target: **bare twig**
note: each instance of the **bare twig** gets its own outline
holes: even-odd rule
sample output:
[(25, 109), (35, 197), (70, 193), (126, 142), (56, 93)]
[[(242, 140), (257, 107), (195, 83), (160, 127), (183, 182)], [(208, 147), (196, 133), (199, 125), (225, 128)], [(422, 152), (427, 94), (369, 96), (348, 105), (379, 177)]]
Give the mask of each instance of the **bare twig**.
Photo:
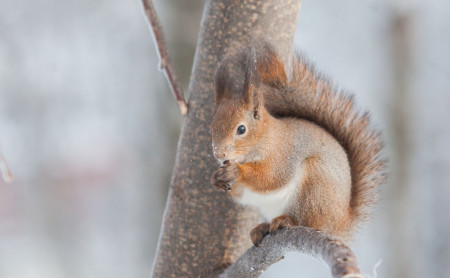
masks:
[(296, 227), (291, 229), (280, 231), (273, 236), (269, 235), (265, 238), (259, 247), (252, 247), (233, 264), (220, 276), (221, 278), (232, 277), (240, 277), (244, 278), (257, 277), (271, 265), (282, 259), (287, 252), (299, 252), (322, 258), (329, 266), (334, 278), (353, 277), (361, 277), (359, 270), (357, 259), (349, 247), (342, 242), (333, 238), (322, 232), (310, 228), (302, 227)]
[(9, 183), (10, 182), (13, 180), (13, 176), (9, 168), (5, 158), (1, 150), (1, 145), (0, 148), (0, 173), (4, 181)]
[(176, 99), (182, 114), (185, 115), (187, 112), (187, 105), (180, 85), (179, 84), (178, 79), (171, 65), (168, 53), (165, 39), (162, 27), (152, 1), (153, 0), (142, 0), (145, 12), (149, 21), (154, 39), (160, 59), (160, 70), (164, 72), (172, 91)]

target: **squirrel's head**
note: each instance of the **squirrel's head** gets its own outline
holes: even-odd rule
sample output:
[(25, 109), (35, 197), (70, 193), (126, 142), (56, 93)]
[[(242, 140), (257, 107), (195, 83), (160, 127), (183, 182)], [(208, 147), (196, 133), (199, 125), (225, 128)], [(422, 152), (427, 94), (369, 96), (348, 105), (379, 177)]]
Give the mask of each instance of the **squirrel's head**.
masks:
[(248, 154), (257, 147), (265, 131), (265, 124), (267, 115), (262, 103), (253, 103), (255, 102), (246, 103), (239, 99), (230, 99), (218, 106), (215, 115), (211, 124), (212, 143), (214, 156), (219, 160), (223, 161), (228, 160), (239, 162), (243, 162), (248, 158)]
[(256, 41), (240, 52), (229, 55), (221, 62), (216, 73), (215, 88), (216, 112), (210, 127), (211, 131), (214, 155), (218, 160), (233, 160), (237, 162), (242, 162), (247, 159), (252, 159), (251, 155), (260, 147), (260, 142), (268, 127), (267, 122), (270, 116), (264, 107), (263, 98), (264, 92), (279, 89), (286, 85), (287, 81), (283, 63), (278, 58), (273, 48), (263, 41)]
[(230, 160), (238, 162), (243, 162), (247, 157), (249, 153), (257, 147), (260, 140), (265, 132), (265, 123), (267, 119), (267, 112), (264, 107), (262, 94), (258, 88), (260, 83), (257, 75), (255, 71), (254, 57), (251, 52), (243, 52), (238, 55), (231, 58), (226, 58), (220, 65), (217, 71), (215, 83), (215, 92), (217, 109), (210, 126), (212, 138), (213, 152), (215, 157), (219, 160)]

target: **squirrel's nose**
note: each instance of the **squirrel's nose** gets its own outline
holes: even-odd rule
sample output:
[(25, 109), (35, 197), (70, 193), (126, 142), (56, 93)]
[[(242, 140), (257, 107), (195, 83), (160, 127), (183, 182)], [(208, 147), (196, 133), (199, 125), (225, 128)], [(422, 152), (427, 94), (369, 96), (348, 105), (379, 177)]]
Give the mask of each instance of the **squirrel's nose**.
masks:
[(226, 157), (226, 153), (224, 152), (222, 152), (218, 154), (217, 157), (218, 158), (222, 159)]
[(225, 158), (227, 153), (228, 147), (221, 148), (217, 148), (219, 147), (213, 145), (213, 153), (215, 158), (218, 159), (223, 159)]
[(222, 159), (226, 157), (226, 152), (224, 151), (218, 151), (214, 150), (214, 153), (213, 151), (215, 158), (220, 159)]

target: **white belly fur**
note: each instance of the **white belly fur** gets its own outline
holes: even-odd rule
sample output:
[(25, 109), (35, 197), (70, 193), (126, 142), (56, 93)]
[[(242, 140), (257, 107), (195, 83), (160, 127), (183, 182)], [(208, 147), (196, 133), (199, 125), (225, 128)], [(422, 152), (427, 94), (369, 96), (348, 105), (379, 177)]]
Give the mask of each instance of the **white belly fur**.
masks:
[(301, 177), (301, 171), (297, 171), (297, 175), (287, 184), (280, 189), (275, 191), (265, 193), (261, 193), (255, 192), (244, 186), (243, 192), (240, 198), (236, 200), (241, 204), (246, 205), (258, 208), (261, 214), (265, 219), (266, 221), (270, 221), (274, 218), (285, 213), (287, 209), (293, 198), (295, 198), (299, 189), (300, 185)]

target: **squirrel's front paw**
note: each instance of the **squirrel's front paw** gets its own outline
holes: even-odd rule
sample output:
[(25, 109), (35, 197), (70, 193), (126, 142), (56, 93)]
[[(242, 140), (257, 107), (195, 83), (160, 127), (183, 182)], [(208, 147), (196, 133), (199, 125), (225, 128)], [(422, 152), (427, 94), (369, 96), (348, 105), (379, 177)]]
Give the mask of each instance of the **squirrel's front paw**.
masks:
[(235, 162), (226, 161), (222, 167), (216, 172), (213, 175), (211, 180), (212, 184), (221, 190), (227, 191), (231, 190), (231, 188), (232, 184), (236, 181), (239, 175), (239, 173), (237, 165)]

